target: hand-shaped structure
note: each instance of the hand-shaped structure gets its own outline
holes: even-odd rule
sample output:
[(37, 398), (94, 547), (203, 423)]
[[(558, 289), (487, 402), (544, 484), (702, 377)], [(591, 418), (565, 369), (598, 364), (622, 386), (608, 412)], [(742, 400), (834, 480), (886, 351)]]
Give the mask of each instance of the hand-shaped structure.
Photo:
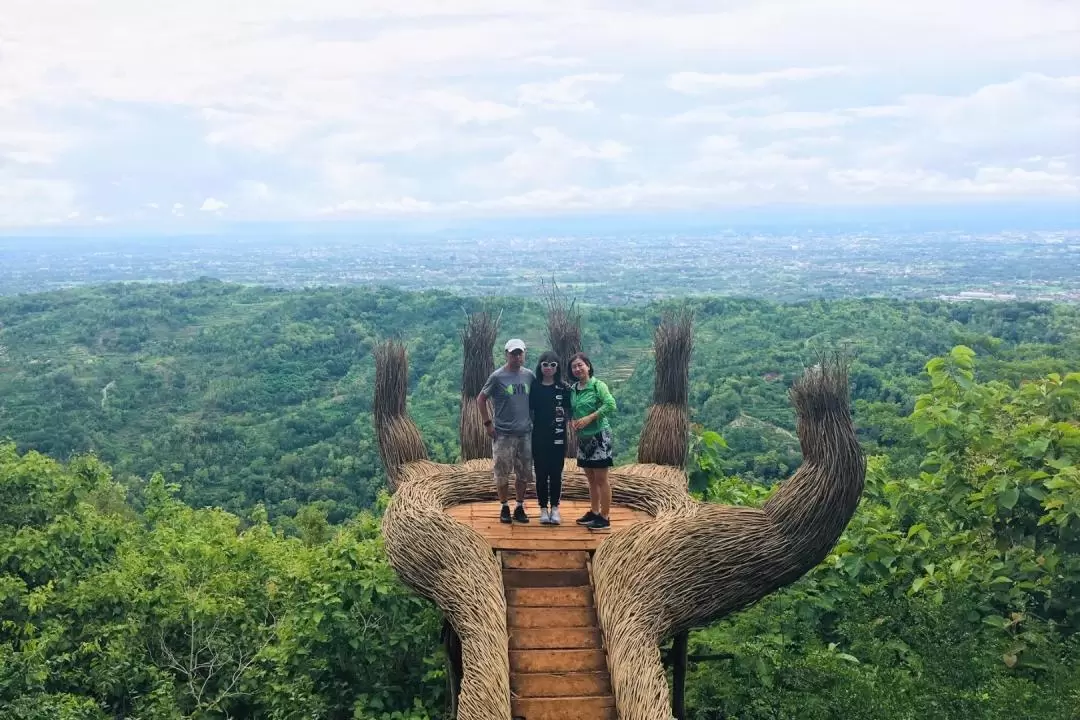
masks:
[[(825, 558), (858, 506), (866, 468), (850, 416), (846, 368), (839, 361), (824, 361), (808, 369), (790, 390), (804, 462), (760, 509), (702, 503), (689, 496), (684, 469), (689, 431), (687, 397), (691, 328), (688, 316), (665, 317), (655, 336), (656, 380), (653, 399), (639, 444), (638, 462), (611, 469), (613, 503), (646, 512), (650, 518), (611, 533), (597, 547), (591, 561), (592, 588), (618, 717), (624, 720), (668, 720), (671, 716), (669, 692), (658, 645), (673, 634), (715, 621), (798, 579)], [(386, 550), (393, 567), (407, 584), (439, 606), (460, 639), (463, 672), (456, 714), (463, 720), (508, 720), (512, 717), (506, 603), (501, 566), (486, 537), (446, 512), (452, 506), (495, 499), (489, 447), (475, 427), (461, 427), (461, 439), (475, 438), (462, 455), (470, 460), (451, 465), (429, 462), (420, 434), (406, 413), (407, 363), (404, 347), (391, 341), (376, 349), (377, 374), (374, 411), (380, 449), (393, 497), (383, 521)], [(488, 358), (495, 335), (488, 322), (473, 321), (474, 332), (465, 331), (466, 361), (470, 359), (470, 342), (487, 343)], [(588, 498), (586, 478), (568, 463), (563, 497)], [(463, 372), (463, 403), (472, 402), (475, 379)], [(466, 407), (461, 414), (463, 424), (480, 422)]]

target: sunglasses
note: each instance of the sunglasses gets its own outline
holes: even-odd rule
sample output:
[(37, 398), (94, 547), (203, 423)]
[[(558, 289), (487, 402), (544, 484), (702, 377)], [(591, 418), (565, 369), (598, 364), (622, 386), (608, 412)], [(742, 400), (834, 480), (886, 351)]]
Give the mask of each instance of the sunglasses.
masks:
[(558, 362), (545, 362), (540, 362), (541, 368), (558, 368)]

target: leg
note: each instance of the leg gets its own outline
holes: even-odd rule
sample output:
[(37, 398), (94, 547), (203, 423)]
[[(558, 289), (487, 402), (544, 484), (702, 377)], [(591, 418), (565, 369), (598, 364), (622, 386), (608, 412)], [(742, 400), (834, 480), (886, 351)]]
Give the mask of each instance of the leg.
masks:
[(548, 470), (550, 503), (552, 507), (558, 507), (561, 499), (562, 481), (562, 476), (565, 459), (565, 453), (561, 446), (554, 446), (551, 454), (550, 463)]
[(524, 504), (529, 483), (534, 482), (533, 473), (533, 461), (530, 435), (525, 435), (515, 439), (516, 451), (514, 455), (514, 467), (516, 478), (516, 496), (519, 504)]
[(585, 475), (589, 487), (590, 509), (587, 513), (577, 520), (577, 524), (587, 526), (597, 517), (599, 508), (598, 503), (598, 497), (594, 486), (592, 468), (581, 466), (588, 459), (587, 448), (588, 439), (578, 438), (576, 450), (576, 457), (578, 465)]
[(611, 489), (608, 476), (609, 468), (594, 468), (594, 484), (598, 495), (599, 513), (603, 518), (610, 518), (611, 493)]
[(499, 500), (504, 503), (508, 501), (509, 489), (509, 476), (512, 469), (512, 458), (510, 454), (511, 448), (506, 436), (496, 436), (492, 443), (494, 464), (494, 479)]
[(542, 448), (533, 447), (534, 455), (533, 463), (535, 474), (536, 490), (539, 504), (542, 509), (549, 506), (550, 499), (550, 477), (546, 465), (548, 461)]
[(600, 513), (599, 494), (595, 477), (596, 468), (583, 468), (584, 472), (588, 481), (590, 498), (591, 510), (595, 515)]

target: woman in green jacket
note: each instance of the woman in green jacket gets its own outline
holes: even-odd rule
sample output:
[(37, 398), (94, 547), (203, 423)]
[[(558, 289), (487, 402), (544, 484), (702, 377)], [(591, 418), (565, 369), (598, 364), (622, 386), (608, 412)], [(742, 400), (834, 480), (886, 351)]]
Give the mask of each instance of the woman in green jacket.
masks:
[(609, 469), (613, 464), (613, 441), (608, 417), (616, 408), (616, 403), (605, 383), (595, 378), (591, 361), (583, 352), (571, 356), (570, 369), (578, 381), (571, 386), (572, 427), (576, 430), (578, 442), (577, 463), (584, 471), (589, 483), (591, 509), (576, 522), (594, 531), (610, 530), (611, 490), (608, 475)]

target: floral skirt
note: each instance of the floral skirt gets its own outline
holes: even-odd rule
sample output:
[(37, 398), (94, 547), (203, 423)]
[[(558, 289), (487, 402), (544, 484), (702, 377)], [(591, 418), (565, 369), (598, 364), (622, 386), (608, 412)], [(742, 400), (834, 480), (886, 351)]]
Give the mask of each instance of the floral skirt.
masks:
[(578, 438), (577, 465), (584, 468), (612, 467), (613, 463), (613, 444), (612, 435), (610, 429), (605, 429), (596, 435)]

